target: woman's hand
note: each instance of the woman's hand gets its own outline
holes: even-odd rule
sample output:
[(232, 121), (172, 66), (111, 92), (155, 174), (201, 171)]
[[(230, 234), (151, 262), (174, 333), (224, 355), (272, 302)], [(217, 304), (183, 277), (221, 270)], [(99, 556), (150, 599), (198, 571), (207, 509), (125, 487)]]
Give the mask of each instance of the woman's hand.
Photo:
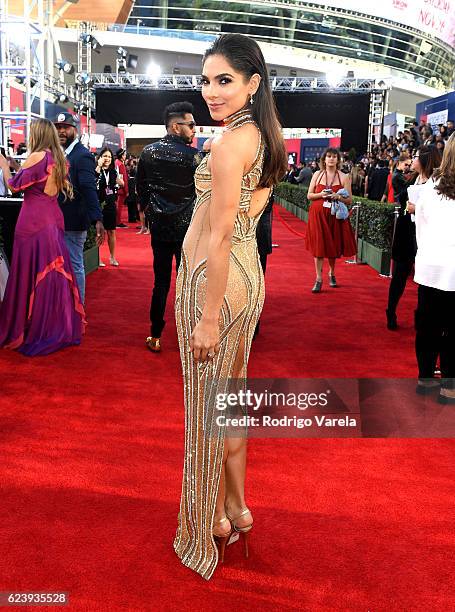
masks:
[(415, 205), (408, 201), (407, 203), (406, 210), (409, 214), (414, 214), (415, 212)]
[(220, 344), (219, 343), (219, 324), (217, 320), (210, 320), (202, 318), (195, 327), (190, 338), (190, 349), (193, 353), (193, 356), (196, 361), (203, 362), (213, 358), (218, 353)]

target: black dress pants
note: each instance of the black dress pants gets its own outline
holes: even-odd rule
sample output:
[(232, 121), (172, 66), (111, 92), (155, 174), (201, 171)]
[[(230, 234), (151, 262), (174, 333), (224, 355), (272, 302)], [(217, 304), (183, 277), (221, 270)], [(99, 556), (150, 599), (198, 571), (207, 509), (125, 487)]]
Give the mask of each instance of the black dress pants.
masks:
[(392, 277), (389, 288), (388, 305), (388, 310), (390, 314), (395, 313), (400, 299), (404, 292), (408, 278), (411, 273), (414, 264), (414, 260), (394, 260), (393, 265)]
[(153, 263), (154, 277), (154, 284), (150, 309), (151, 335), (156, 338), (160, 338), (165, 324), (164, 317), (168, 293), (170, 288), (173, 258), (175, 257), (176, 265), (176, 270), (178, 270), (181, 258), (181, 252), (183, 241), (163, 241), (157, 240), (152, 237), (151, 241), (154, 259)]
[(419, 284), (418, 293), (418, 304), (415, 313), (415, 328), (416, 332), (415, 347), (419, 371), (419, 378), (433, 378), (438, 354), (440, 359), (441, 378), (446, 379), (443, 385), (453, 389), (455, 376), (455, 291), (444, 291)]

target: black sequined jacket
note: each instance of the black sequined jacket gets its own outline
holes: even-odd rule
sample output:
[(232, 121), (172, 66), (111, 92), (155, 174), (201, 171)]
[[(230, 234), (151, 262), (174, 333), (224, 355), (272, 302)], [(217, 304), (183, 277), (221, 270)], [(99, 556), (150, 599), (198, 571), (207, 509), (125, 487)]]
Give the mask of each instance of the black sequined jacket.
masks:
[(198, 150), (186, 144), (183, 139), (175, 135), (166, 135), (163, 139), (144, 148), (138, 164), (136, 178), (136, 189), (142, 208), (146, 210), (146, 215), (150, 222), (152, 237), (157, 240), (170, 241), (179, 241), (183, 240), (191, 219), (195, 198), (194, 173), (201, 159)]

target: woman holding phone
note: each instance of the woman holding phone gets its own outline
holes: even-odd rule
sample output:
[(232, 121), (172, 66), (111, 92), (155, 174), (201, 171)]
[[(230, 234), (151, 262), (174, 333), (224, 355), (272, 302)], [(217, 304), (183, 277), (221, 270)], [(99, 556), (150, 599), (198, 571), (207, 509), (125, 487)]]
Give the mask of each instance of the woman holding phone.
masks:
[[(123, 179), (118, 173), (115, 166), (112, 152), (108, 147), (104, 147), (100, 153), (96, 170), (98, 176), (97, 181), (97, 191), (99, 200), (103, 210), (103, 223), (107, 232), (110, 257), (110, 264), (117, 267), (119, 264), (115, 255), (116, 244), (117, 210), (116, 206), (118, 187), (124, 185)], [(99, 266), (104, 268), (105, 265), (100, 259)]]
[[(335, 263), (337, 258), (354, 256), (357, 251), (354, 234), (349, 219), (341, 220), (331, 213), (332, 203), (337, 200), (347, 205), (352, 203), (350, 176), (340, 172), (341, 155), (337, 148), (328, 148), (321, 157), (320, 170), (314, 174), (310, 184), (307, 196), (312, 203), (309, 212), (306, 244), (307, 248), (313, 255), (315, 264), (316, 280), (312, 290), (313, 294), (321, 292), (323, 282), (322, 278), (323, 262), (326, 257), (329, 263), (329, 287), (338, 287), (335, 276)], [(341, 190), (345, 190), (345, 196), (337, 192)]]

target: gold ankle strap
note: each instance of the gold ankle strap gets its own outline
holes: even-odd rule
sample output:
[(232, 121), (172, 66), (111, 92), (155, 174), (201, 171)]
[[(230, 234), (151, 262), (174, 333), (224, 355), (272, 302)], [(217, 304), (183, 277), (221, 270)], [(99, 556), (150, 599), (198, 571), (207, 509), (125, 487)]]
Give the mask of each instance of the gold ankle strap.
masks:
[(236, 517), (231, 517), (231, 519), (229, 520), (235, 521), (241, 517), (251, 512), (250, 511), (248, 508), (246, 508), (239, 513)]

